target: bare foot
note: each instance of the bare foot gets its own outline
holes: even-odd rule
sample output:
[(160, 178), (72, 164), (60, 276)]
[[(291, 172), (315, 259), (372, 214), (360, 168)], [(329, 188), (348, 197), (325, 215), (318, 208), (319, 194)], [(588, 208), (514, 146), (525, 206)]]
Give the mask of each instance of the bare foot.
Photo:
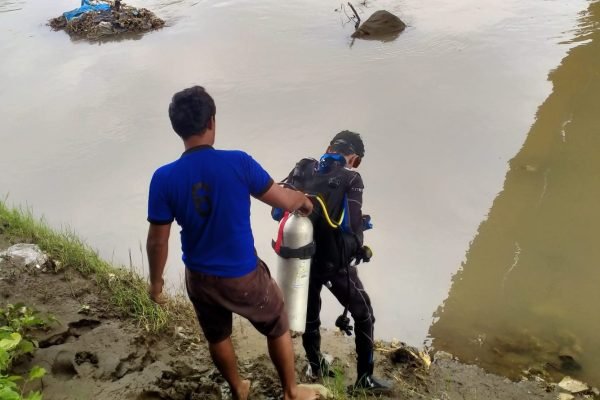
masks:
[(248, 398), (251, 384), (250, 380), (243, 380), (238, 388), (233, 389), (233, 399), (236, 400), (247, 400)]
[(294, 396), (290, 396), (284, 393), (284, 400), (315, 400), (320, 399), (320, 395), (318, 391), (310, 388), (301, 386), (297, 386), (296, 395)]

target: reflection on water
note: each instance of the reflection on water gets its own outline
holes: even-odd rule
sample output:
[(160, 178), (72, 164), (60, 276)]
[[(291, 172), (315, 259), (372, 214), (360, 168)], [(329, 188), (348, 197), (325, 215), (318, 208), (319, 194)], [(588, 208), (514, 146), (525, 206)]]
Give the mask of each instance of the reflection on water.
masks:
[(450, 351), (463, 360), (477, 363), (491, 370), (517, 376), (522, 370), (532, 367), (545, 369), (556, 378), (568, 373), (600, 386), (600, 315), (598, 308), (600, 301), (600, 247), (597, 242), (600, 235), (600, 158), (598, 152), (600, 145), (600, 2), (594, 2), (581, 17), (574, 41), (578, 43), (550, 75), (554, 91), (538, 110), (537, 117), (521, 150), (511, 161), (503, 190), (495, 200), (487, 218), (480, 226), (477, 236), (472, 242), (461, 270), (455, 275), (449, 296), (437, 313), (437, 321), (429, 328), (434, 347)]

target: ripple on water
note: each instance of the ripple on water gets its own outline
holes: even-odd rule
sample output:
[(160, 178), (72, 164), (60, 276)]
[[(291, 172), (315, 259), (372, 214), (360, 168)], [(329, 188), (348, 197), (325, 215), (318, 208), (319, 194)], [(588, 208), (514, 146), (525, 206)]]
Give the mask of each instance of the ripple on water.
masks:
[(5, 13), (22, 10), (23, 6), (26, 3), (23, 1), (12, 1), (0, 0), (0, 13)]

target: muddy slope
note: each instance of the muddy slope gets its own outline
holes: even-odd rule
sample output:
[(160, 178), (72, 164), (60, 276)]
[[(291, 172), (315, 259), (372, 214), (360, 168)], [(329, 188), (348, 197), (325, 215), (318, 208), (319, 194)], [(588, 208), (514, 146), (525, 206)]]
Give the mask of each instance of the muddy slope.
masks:
[[(171, 329), (159, 336), (149, 334), (130, 319), (114, 313), (93, 281), (82, 278), (78, 273), (71, 270), (56, 272), (50, 267), (27, 267), (17, 260), (0, 260), (0, 304), (21, 302), (53, 315), (59, 321), (47, 331), (36, 332), (41, 347), (32, 359), (23, 359), (15, 368), (24, 370), (35, 364), (44, 367), (48, 372), (40, 384), (45, 400), (72, 399), (226, 399), (231, 397), (227, 386), (211, 362), (205, 342), (194, 321)], [(410, 360), (401, 360), (390, 351), (377, 354), (377, 373), (395, 383), (395, 393), (391, 398), (410, 399), (557, 399), (555, 389), (543, 383), (533, 382), (513, 383), (503, 378), (487, 374), (477, 367), (462, 365), (448, 358), (435, 360), (429, 370)], [(234, 320), (234, 338), (242, 374), (252, 380), (252, 399), (278, 399), (280, 391), (276, 373), (269, 360), (264, 339), (242, 320)], [(345, 373), (345, 386), (354, 380), (354, 363), (353, 340), (339, 335), (332, 331), (325, 331), (323, 349), (337, 357), (335, 362)], [(301, 346), (298, 337), (295, 342), (298, 375), (304, 380)], [(8, 246), (8, 242), (0, 237), (0, 250)]]

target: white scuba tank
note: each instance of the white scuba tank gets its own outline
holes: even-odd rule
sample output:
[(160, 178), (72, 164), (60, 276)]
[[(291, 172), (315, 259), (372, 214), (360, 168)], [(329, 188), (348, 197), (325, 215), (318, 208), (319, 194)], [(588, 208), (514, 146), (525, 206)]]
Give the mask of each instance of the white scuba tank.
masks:
[(314, 253), (313, 226), (309, 218), (295, 214), (291, 214), (280, 221), (278, 239), (272, 243), (278, 256), (277, 267), (277, 282), (283, 293), (291, 330), (297, 332), (304, 332), (306, 322), (307, 304), (311, 258)]

